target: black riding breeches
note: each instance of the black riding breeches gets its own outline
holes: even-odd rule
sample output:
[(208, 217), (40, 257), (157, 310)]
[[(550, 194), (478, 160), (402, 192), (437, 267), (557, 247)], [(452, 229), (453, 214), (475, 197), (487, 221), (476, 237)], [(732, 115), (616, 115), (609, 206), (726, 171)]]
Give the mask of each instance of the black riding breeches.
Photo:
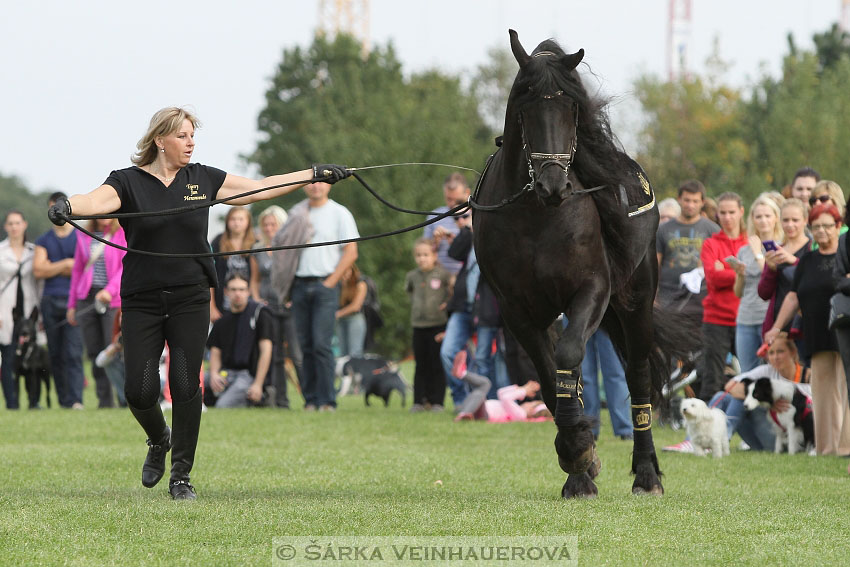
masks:
[(124, 342), (126, 375), (125, 390), (128, 403), (137, 408), (146, 409), (158, 403), (160, 392), (159, 362), (164, 346), (168, 344), (170, 359), (168, 380), (173, 403), (181, 403), (192, 399), (200, 386), (200, 372), (209, 326), (209, 306), (210, 296), (208, 284), (204, 283), (166, 288), (137, 293), (122, 299), (122, 329)]

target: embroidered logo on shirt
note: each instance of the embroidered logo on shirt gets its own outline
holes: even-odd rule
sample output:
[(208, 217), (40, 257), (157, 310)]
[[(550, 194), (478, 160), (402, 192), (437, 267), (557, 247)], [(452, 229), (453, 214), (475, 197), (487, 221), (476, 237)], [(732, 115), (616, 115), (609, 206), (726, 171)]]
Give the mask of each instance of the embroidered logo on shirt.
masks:
[(186, 188), (190, 195), (184, 195), (184, 201), (204, 200), (207, 198), (206, 194), (198, 195), (199, 185), (195, 184), (186, 184)]
[(441, 285), (441, 281), (436, 278), (434, 278), (430, 280), (430, 285), (431, 289), (435, 290), (439, 289)]

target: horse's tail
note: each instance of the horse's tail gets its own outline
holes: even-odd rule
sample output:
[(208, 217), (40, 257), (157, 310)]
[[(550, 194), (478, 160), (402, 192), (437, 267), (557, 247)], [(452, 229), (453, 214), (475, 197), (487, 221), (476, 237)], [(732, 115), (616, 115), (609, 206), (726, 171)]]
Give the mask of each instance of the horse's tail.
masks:
[(653, 310), (653, 347), (649, 356), (650, 371), (656, 402), (664, 403), (665, 399), (663, 394), (665, 387), (669, 385), (673, 361), (686, 360), (701, 349), (700, 321), (692, 315), (656, 306)]

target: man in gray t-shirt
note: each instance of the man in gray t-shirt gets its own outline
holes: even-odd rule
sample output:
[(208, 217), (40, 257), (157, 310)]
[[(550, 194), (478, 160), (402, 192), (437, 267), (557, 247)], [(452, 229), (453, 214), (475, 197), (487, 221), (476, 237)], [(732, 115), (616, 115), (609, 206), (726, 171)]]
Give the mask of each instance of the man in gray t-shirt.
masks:
[(704, 240), (721, 229), (717, 224), (701, 216), (701, 212), (705, 196), (705, 189), (701, 182), (692, 179), (679, 186), (678, 200), (682, 213), (676, 218), (668, 221), (659, 226), (656, 237), (656, 248), (659, 265), (659, 284), (657, 298), (659, 303), (699, 316), (701, 321), (702, 307), (701, 303), (705, 293), (704, 289), (697, 295), (692, 294), (680, 284), (680, 276), (699, 267), (701, 250)]

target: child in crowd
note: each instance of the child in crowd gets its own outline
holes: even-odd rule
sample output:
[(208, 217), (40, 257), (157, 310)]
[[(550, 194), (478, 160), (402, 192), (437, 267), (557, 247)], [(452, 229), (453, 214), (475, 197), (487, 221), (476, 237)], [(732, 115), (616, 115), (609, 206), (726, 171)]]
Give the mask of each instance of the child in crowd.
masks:
[(411, 299), (411, 322), (413, 329), (413, 349), (416, 366), (414, 378), (414, 403), (411, 408), (411, 412), (419, 412), (429, 408), (433, 411), (442, 411), (446, 387), (446, 377), (440, 360), (440, 343), (444, 335), (447, 319), (445, 308), (451, 293), (452, 275), (437, 262), (437, 256), (433, 241), (427, 238), (420, 238), (415, 242), (413, 251), (417, 268), (407, 273), (405, 281), (405, 289)]

